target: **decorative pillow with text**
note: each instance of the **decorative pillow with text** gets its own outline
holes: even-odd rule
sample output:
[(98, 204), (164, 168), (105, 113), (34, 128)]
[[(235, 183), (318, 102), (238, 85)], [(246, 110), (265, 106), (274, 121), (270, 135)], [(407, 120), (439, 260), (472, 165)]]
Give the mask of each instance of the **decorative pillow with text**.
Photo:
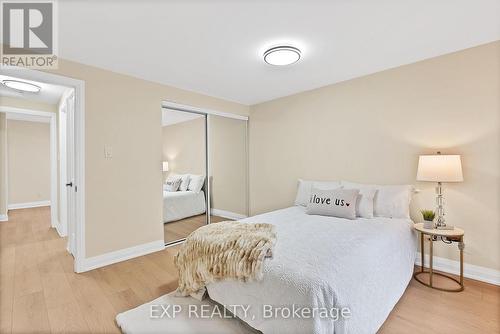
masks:
[(356, 219), (356, 200), (360, 190), (354, 189), (342, 189), (322, 190), (312, 187), (311, 194), (307, 208), (306, 213), (313, 215), (321, 215), (352, 219)]

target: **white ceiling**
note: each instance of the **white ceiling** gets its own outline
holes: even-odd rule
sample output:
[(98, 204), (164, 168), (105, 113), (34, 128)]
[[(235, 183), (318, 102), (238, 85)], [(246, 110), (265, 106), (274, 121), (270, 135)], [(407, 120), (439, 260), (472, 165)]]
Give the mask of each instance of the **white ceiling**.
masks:
[[(61, 57), (154, 81), (246, 104), (253, 104), (353, 78), (486, 43), (500, 39), (500, 0), (325, 0), (321, 1), (307, 0), (226, 0), (204, 1), (199, 0), (171, 1), (147, 0), (143, 1), (75, 0), (71, 1), (59, 1), (59, 48)], [(273, 67), (262, 62), (262, 53), (268, 47), (282, 42), (295, 45), (303, 50), (303, 60), (289, 67)]]
[(198, 118), (203, 117), (205, 116), (199, 114), (186, 112), (177, 111), (164, 108), (162, 108), (162, 125), (165, 126), (171, 125), (184, 122)]
[(33, 81), (2, 75), (0, 75), (0, 82), (4, 80), (19, 80), (37, 85), (42, 88), (39, 93), (22, 92), (12, 89), (0, 84), (0, 97), (2, 96), (19, 98), (36, 102), (40, 102), (54, 105), (58, 104), (64, 92), (71, 88), (56, 85)]

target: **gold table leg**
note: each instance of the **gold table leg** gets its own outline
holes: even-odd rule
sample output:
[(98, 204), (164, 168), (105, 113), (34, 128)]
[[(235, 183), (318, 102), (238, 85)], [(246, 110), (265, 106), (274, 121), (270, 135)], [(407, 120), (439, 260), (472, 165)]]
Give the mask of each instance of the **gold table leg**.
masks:
[(430, 261), (429, 270), (429, 283), (430, 287), (433, 287), (433, 241), (431, 236), (429, 239), (430, 244), (429, 247), (430, 254), (429, 252), (429, 263)]
[(421, 272), (424, 272), (424, 234), (422, 233), (420, 233), (421, 247)]
[(463, 237), (462, 235), (458, 244), (458, 247), (460, 251), (460, 285), (462, 289), (464, 288), (463, 279), (463, 254), (464, 246), (465, 246), (463, 242)]

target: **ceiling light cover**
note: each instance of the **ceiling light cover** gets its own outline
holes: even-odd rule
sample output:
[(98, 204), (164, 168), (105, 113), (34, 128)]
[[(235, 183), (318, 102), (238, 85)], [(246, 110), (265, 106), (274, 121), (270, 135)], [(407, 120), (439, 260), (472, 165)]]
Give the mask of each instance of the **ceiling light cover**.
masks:
[(1, 83), (5, 86), (12, 89), (19, 91), (34, 93), (38, 93), (41, 89), (41, 87), (37, 86), (37, 85), (26, 82), (14, 80), (5, 80)]
[(264, 61), (270, 65), (283, 66), (292, 64), (297, 62), (301, 57), (301, 52), (298, 48), (291, 46), (278, 46), (269, 49), (264, 52)]

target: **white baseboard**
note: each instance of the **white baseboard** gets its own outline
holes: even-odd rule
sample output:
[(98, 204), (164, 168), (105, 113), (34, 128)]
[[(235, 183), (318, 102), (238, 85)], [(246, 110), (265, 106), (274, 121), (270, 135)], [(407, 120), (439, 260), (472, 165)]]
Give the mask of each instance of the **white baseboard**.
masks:
[(8, 207), (9, 210), (19, 209), (32, 208), (38, 207), (49, 206), (51, 205), (51, 201), (49, 200), (45, 201), (39, 201), (33, 202), (19, 203), (9, 204)]
[[(500, 271), (488, 268), (470, 264), (464, 262), (464, 277), (496, 285), (500, 285)], [(460, 271), (460, 262), (440, 257), (433, 256), (433, 268), (436, 270), (456, 275), (459, 275)], [(422, 253), (418, 252), (416, 257), (415, 264), (420, 266), (421, 262), (421, 254)], [(428, 267), (428, 253), (425, 256), (425, 263)]]
[(247, 218), (247, 216), (245, 215), (240, 214), (228, 211), (216, 209), (211, 209), (211, 215), (219, 216), (225, 218), (229, 219), (236, 220)]
[(0, 215), (0, 222), (4, 222), (8, 221), (8, 215), (6, 214), (4, 215)]
[(60, 237), (65, 237), (67, 236), (67, 232), (64, 229), (59, 220), (58, 219), (55, 223), (55, 226), (54, 226), (57, 232)]
[(155, 252), (165, 249), (165, 243), (163, 239), (119, 250), (88, 258), (83, 259), (81, 267), (79, 272), (83, 272), (106, 266), (115, 263), (123, 261)]

